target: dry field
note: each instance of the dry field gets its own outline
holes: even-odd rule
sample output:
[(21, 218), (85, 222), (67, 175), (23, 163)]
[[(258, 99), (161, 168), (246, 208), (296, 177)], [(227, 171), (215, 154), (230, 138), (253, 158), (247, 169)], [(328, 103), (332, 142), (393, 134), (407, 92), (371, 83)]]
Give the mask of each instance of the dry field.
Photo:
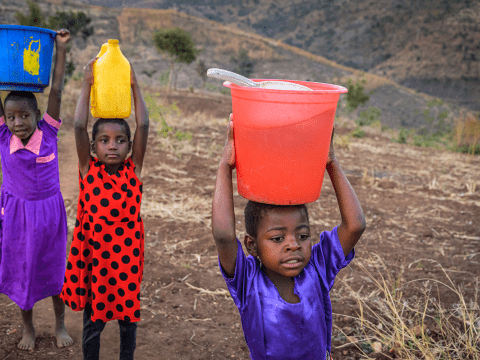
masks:
[[(356, 249), (356, 258), (349, 267), (341, 271), (331, 294), (334, 314), (333, 359), (388, 358), (413, 359), (455, 358), (478, 359), (479, 323), (478, 289), (480, 274), (480, 157), (396, 144), (380, 130), (368, 129), (366, 138), (358, 139), (346, 136), (354, 129), (350, 120), (339, 118), (336, 133), (336, 154), (359, 198), (367, 219), (367, 229)], [(249, 359), (238, 312), (219, 273), (215, 248), (210, 226), (210, 213), (216, 168), (223, 149), (227, 119), (231, 108), (230, 97), (198, 95), (178, 92), (168, 97), (151, 89), (151, 101), (167, 106), (152, 108), (152, 116), (164, 111), (168, 129), (159, 121), (152, 121), (144, 173), (144, 198), (142, 210), (146, 233), (144, 279), (142, 285), (142, 320), (138, 326), (136, 359)], [(37, 337), (35, 352), (28, 353), (15, 349), (22, 332), (19, 309), (4, 295), (0, 295), (0, 360), (29, 359), (81, 359), (82, 313), (66, 310), (67, 327), (75, 342), (70, 348), (58, 349), (54, 346), (52, 305), (48, 298), (33, 308)], [(79, 89), (71, 88), (65, 98), (63, 108), (64, 125), (59, 139), (61, 182), (71, 226), (75, 215), (78, 188), (75, 150), (73, 146), (72, 114)], [(339, 224), (340, 218), (333, 189), (327, 176), (320, 199), (308, 206), (314, 235)], [(110, 323), (102, 334), (101, 359), (118, 359), (119, 343), (117, 323)], [(239, 239), (244, 235), (243, 210), (247, 200), (235, 195)], [(166, 111), (173, 101), (180, 111)]]

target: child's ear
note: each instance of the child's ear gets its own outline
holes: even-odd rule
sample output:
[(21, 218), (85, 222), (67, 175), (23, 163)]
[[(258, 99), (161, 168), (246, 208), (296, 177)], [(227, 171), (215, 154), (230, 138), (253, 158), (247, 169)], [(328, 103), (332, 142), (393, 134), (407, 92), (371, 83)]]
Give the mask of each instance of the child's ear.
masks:
[(249, 254), (255, 257), (258, 255), (257, 252), (257, 248), (255, 238), (248, 234), (246, 234), (244, 239), (244, 243), (247, 250)]
[(39, 109), (38, 108), (35, 112), (35, 115), (37, 123), (41, 120), (41, 113)]
[(128, 153), (129, 152), (130, 152), (132, 148), (132, 141), (129, 141)]
[(94, 140), (91, 140), (91, 149), (92, 153), (95, 153), (96, 154), (95, 148), (95, 144)]

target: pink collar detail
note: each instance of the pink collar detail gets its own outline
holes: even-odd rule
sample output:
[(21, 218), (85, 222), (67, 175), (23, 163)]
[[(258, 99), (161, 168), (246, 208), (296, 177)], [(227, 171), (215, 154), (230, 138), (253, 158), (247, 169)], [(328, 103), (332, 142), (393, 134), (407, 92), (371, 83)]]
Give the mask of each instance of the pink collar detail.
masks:
[(10, 154), (22, 149), (28, 150), (37, 155), (39, 155), (43, 136), (43, 132), (37, 128), (32, 135), (26, 146), (24, 146), (21, 140), (17, 136), (12, 134), (10, 141)]

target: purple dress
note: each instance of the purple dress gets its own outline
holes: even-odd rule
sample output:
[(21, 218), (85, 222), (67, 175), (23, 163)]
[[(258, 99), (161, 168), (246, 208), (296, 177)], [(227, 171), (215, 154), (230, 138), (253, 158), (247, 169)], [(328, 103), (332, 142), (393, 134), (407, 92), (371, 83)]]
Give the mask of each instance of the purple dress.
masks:
[(67, 236), (68, 232), (64, 202), (60, 191), (57, 140), (57, 132), (61, 124), (45, 113), (44, 118), (38, 122), (36, 130), (25, 147), (17, 137), (10, 132), (2, 117), (0, 117), (0, 150), (3, 178), (0, 197), (0, 293), (4, 293), (23, 310), (31, 310), (36, 302), (47, 297), (60, 294), (63, 284), (65, 269)]
[(229, 278), (220, 266), (221, 271), (231, 295), (240, 313), (245, 339), (250, 351), (251, 358), (255, 360), (264, 359), (310, 359), (330, 360), (332, 320), (332, 311), (329, 292), (333, 285), (335, 277), (339, 271), (350, 263), (354, 256), (354, 250), (345, 258), (335, 227), (332, 231), (321, 232), (319, 243), (313, 246), (310, 261), (302, 271), (294, 279), (294, 293), (299, 296), (300, 302), (296, 304), (287, 303), (280, 296), (275, 286), (260, 268), (258, 260), (251, 256), (245, 257), (241, 244), (237, 239), (238, 248), (234, 278)]

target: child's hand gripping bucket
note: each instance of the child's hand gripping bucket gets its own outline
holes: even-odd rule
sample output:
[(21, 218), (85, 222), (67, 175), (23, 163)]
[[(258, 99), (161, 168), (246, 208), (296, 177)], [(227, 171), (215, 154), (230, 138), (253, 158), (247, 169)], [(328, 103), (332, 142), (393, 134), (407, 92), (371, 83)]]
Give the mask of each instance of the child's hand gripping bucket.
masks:
[(0, 90), (19, 90), (37, 92), (42, 92), (49, 84), (55, 35), (56, 37), (56, 32), (52, 30), (28, 26), (6, 25), (0, 25), (0, 65)]
[(327, 159), (337, 103), (341, 93), (346, 93), (347, 89), (341, 86), (303, 81), (290, 81), (308, 87), (314, 91), (282, 90), (271, 90), (240, 86), (227, 82), (223, 84), (231, 89), (234, 120), (234, 134), (238, 191), (241, 196), (254, 201), (280, 205), (304, 204), (315, 201), (320, 195)]

